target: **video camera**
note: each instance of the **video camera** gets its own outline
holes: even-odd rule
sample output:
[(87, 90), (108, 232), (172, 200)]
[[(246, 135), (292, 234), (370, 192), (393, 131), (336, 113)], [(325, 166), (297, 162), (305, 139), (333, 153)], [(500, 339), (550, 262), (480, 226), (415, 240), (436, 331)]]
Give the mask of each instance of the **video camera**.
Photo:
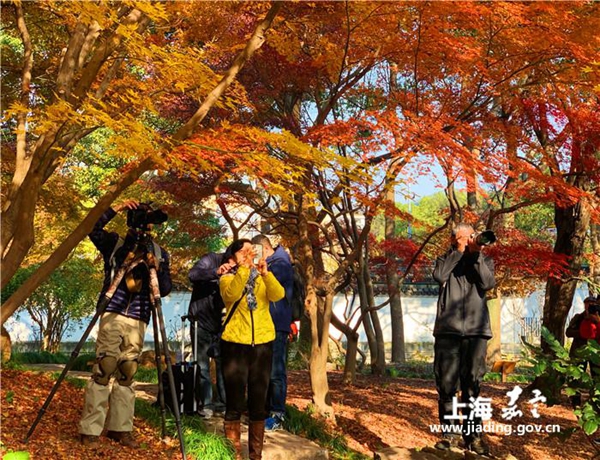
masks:
[(153, 210), (150, 203), (140, 203), (136, 209), (130, 209), (127, 214), (127, 226), (138, 231), (145, 232), (149, 230), (148, 226), (151, 224), (159, 224), (163, 223), (168, 219), (168, 215), (160, 209)]

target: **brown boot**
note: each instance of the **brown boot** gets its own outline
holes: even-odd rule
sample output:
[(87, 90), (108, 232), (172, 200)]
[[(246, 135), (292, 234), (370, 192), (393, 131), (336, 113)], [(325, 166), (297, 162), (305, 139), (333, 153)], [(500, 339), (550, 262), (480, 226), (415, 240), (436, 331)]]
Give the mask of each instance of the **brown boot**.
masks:
[(264, 420), (260, 421), (249, 421), (249, 436), (248, 440), (249, 452), (249, 456), (250, 460), (260, 460), (262, 457), (263, 444), (264, 440), (265, 425), (265, 421)]
[(235, 460), (242, 460), (241, 435), (241, 424), (240, 420), (235, 421), (224, 421), (224, 430), (226, 438), (231, 442), (234, 448), (235, 454)]
[(139, 446), (138, 442), (134, 438), (131, 432), (108, 431), (106, 436), (110, 439), (120, 443), (121, 445), (132, 448), (138, 448)]
[(99, 440), (99, 436), (92, 435), (80, 434), (79, 438), (82, 445), (87, 446), (91, 446), (97, 444)]

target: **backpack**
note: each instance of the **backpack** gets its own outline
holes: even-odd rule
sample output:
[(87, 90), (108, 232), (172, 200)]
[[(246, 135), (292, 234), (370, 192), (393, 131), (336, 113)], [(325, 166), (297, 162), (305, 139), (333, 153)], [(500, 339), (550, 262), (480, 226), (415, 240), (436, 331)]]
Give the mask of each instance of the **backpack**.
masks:
[(306, 291), (304, 279), (297, 265), (293, 264), (292, 266), (293, 270), (293, 296), (289, 300), (292, 310), (292, 322), (299, 321), (304, 315), (305, 309)]

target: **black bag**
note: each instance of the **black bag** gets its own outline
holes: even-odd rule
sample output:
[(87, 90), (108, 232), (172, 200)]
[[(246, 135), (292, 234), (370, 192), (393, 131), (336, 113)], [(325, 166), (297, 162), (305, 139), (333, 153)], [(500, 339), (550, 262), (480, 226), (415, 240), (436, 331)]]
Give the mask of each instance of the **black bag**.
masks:
[[(195, 414), (197, 410), (197, 405), (194, 390), (195, 379), (197, 368), (197, 363), (182, 362), (171, 365), (175, 382), (176, 393), (180, 414)], [(174, 412), (173, 403), (170, 390), (167, 371), (163, 371), (161, 378), (163, 385), (163, 392), (165, 400), (165, 404), (173, 414)]]
[[(185, 361), (184, 356), (185, 347), (184, 342), (185, 324), (189, 317), (187, 316), (182, 316), (181, 343), (181, 361), (171, 365), (172, 370), (175, 383), (175, 390), (180, 414), (194, 414), (197, 410), (197, 403), (194, 392), (196, 376), (199, 371), (196, 351), (196, 347), (192, 347), (194, 350), (194, 355), (191, 361)], [(161, 374), (165, 404), (174, 414), (173, 403), (169, 383), (168, 374), (166, 370)], [(157, 398), (156, 405), (160, 404)], [(193, 339), (196, 343), (197, 336)], [(197, 324), (195, 330), (197, 332)]]
[(220, 348), (221, 334), (218, 334), (213, 336), (210, 344), (207, 350), (207, 353), (208, 357), (213, 358), (219, 358), (220, 356)]
[(304, 279), (297, 265), (293, 263), (293, 296), (289, 301), (292, 311), (292, 322), (301, 320), (302, 316), (304, 315), (305, 309), (306, 291)]

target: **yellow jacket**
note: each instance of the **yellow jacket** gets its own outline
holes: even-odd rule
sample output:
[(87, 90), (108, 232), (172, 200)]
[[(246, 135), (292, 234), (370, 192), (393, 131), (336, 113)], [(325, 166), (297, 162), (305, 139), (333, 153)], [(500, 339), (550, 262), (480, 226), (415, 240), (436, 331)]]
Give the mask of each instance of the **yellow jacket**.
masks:
[[(271, 271), (264, 276), (259, 275), (256, 279), (254, 291), (257, 302), (257, 308), (253, 311), (249, 311), (246, 295), (241, 301), (222, 334), (222, 339), (229, 342), (250, 345), (268, 343), (275, 339), (275, 328), (270, 313), (269, 304), (283, 298), (286, 293)], [(231, 274), (222, 276), (220, 280), (220, 292), (226, 307), (226, 318), (229, 314), (234, 303), (239, 300), (243, 293), (250, 274), (250, 269), (240, 265), (235, 275)]]

